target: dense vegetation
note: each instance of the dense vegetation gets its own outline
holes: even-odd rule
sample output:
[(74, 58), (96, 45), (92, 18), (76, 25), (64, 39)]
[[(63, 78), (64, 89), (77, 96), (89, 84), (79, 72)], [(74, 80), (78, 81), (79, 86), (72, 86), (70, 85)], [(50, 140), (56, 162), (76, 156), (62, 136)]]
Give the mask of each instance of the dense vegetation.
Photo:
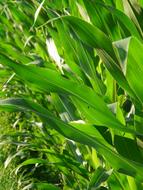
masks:
[(143, 190), (143, 184), (143, 21), (143, 0), (27, 0), (0, 0), (0, 7), (0, 120), (0, 190), (25, 190), (29, 189), (48, 190), (95, 190)]

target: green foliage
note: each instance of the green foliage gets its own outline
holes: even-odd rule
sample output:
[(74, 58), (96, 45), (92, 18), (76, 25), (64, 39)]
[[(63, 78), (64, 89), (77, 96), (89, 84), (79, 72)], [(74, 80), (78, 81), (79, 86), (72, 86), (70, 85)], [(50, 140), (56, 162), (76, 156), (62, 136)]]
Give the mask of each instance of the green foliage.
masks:
[[(40, 1), (36, 0), (24, 1), (0, 1), (0, 79), (1, 93), (0, 91), (1, 128), (0, 145), (4, 156), (0, 157), (1, 179), (3, 183), (2, 190), (8, 189), (11, 185), (11, 189), (47, 189), (54, 190), (63, 189), (67, 190), (90, 189), (111, 189), (141, 190), (143, 186), (143, 131), (142, 127), (143, 115), (142, 105), (143, 101), (142, 84), (143, 69), (142, 62), (143, 36), (142, 13), (143, 5), (142, 1), (133, 0), (99, 0), (78, 0), (74, 1), (68, 0)], [(8, 182), (4, 179), (6, 174)]]

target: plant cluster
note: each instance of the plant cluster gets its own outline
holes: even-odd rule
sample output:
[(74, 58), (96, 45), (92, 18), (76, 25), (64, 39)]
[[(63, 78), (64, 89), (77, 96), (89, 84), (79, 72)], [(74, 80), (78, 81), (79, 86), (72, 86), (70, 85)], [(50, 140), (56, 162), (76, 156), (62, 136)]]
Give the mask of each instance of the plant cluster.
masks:
[[(143, 80), (143, 26), (142, 22), (143, 14), (143, 0), (137, 0), (42, 0), (5, 0), (0, 2), (0, 88), (0, 107), (1, 113), (0, 146), (3, 153), (0, 157), (1, 178), (2, 190), (26, 189), (51, 190), (97, 190), (143, 190)], [(4, 180), (7, 176), (8, 182)]]

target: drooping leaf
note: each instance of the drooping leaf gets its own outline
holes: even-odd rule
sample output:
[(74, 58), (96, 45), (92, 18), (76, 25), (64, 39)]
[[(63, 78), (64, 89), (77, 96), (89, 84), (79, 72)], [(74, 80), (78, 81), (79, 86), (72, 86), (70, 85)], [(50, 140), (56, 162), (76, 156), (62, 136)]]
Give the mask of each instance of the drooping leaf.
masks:
[(74, 96), (82, 102), (83, 100), (83, 106), (85, 107), (87, 103), (87, 106), (91, 107), (91, 113), (93, 110), (93, 115), (97, 115), (96, 116), (95, 120), (102, 125), (113, 128), (113, 129), (131, 133), (136, 133), (136, 132), (129, 128), (124, 127), (115, 117), (112, 113), (107, 107), (105, 103), (101, 97), (96, 94), (93, 90), (85, 85), (80, 85), (77, 83), (64, 78), (59, 73), (54, 71), (50, 69), (45, 69), (31, 66), (27, 66), (16, 63), (11, 60), (5, 56), (1, 54), (0, 57), (2, 65), (3, 64), (10, 67), (11, 68), (25, 81), (31, 84), (36, 88), (40, 89), (44, 92), (50, 92), (48, 91), (61, 93), (63, 92), (68, 94)]
[(86, 145), (94, 147), (100, 154), (104, 155), (104, 156), (113, 167), (118, 171), (124, 173), (128, 175), (134, 176), (137, 180), (141, 181), (143, 180), (142, 176), (142, 172), (143, 168), (142, 164), (137, 163), (127, 159), (121, 156), (112, 150), (101, 143), (94, 136), (94, 138), (88, 135), (88, 134), (77, 129), (68, 124), (65, 123), (51, 114), (48, 110), (35, 103), (30, 101), (26, 99), (9, 99), (7, 100), (1, 100), (0, 103), (0, 109), (5, 110), (18, 111), (16, 110), (23, 111), (31, 111), (35, 113), (42, 118), (52, 123), (52, 127), (60, 133), (66, 137), (77, 142), (79, 142)]

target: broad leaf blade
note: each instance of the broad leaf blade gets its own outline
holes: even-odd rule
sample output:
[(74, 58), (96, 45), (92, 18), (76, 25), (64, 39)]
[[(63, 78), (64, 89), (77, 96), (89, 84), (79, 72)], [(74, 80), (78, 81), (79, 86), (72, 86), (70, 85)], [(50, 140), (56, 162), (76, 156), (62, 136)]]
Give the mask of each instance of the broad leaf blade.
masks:
[(137, 180), (142, 181), (143, 181), (142, 173), (143, 169), (143, 165), (137, 163), (132, 161), (130, 161), (121, 156), (109, 148), (105, 146), (101, 143), (94, 137), (94, 138), (83, 132), (79, 130), (72, 127), (71, 125), (67, 124), (55, 117), (46, 109), (37, 104), (26, 99), (9, 99), (1, 101), (0, 100), (0, 105), (2, 105), (2, 109), (9, 107), (14, 111), (17, 111), (17, 108), (22, 111), (32, 111), (45, 120), (52, 122), (54, 129), (66, 137), (80, 143), (96, 148), (99, 153), (103, 155), (114, 168), (120, 172), (124, 173), (128, 175), (134, 176)]
[(91, 106), (91, 112), (93, 109), (93, 112), (96, 116), (96, 120), (102, 124), (108, 127), (118, 130), (131, 133), (136, 133), (136, 132), (129, 128), (124, 127), (116, 118), (108, 108), (102, 98), (98, 95), (90, 88), (85, 85), (80, 85), (77, 83), (64, 78), (59, 73), (54, 71), (50, 69), (45, 69), (37, 67), (29, 66), (22, 65), (14, 62), (2, 54), (0, 55), (1, 63), (6, 65), (13, 69), (24, 81), (26, 81), (31, 84), (36, 88), (40, 89), (44, 92), (49, 92), (49, 91), (53, 92), (64, 93), (63, 92), (68, 94), (74, 96), (81, 101), (81, 104), (83, 101), (83, 106), (86, 106), (86, 103), (90, 108)]

